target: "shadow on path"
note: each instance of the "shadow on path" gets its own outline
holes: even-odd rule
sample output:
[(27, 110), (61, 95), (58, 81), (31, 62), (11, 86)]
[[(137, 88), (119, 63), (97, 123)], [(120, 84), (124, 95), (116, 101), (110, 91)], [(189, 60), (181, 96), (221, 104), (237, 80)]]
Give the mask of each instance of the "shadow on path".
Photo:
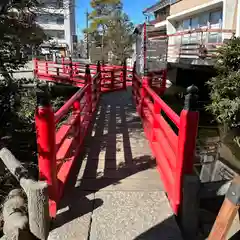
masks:
[(53, 225), (53, 229), (59, 227), (94, 210), (103, 204), (102, 199), (95, 199), (94, 193), (106, 187), (120, 184), (120, 181), (139, 172), (155, 167), (155, 161), (152, 157), (148, 147), (147, 142), (144, 136), (140, 118), (137, 116), (136, 111), (131, 98), (131, 90), (105, 94), (101, 99), (98, 110), (96, 114), (88, 135), (85, 141), (83, 152), (80, 157), (73, 167), (70, 176), (70, 178), (65, 188), (64, 196), (60, 204), (57, 218)]

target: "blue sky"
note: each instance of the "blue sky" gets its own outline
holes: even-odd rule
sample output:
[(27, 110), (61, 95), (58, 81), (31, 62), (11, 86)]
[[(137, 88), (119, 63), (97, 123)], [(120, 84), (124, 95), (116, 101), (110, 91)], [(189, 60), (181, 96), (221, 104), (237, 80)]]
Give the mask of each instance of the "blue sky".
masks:
[[(135, 24), (142, 23), (140, 22), (144, 21), (144, 17), (142, 13), (142, 10), (149, 6), (150, 6), (159, 1), (160, 0), (122, 0), (124, 8), (124, 10), (129, 16), (132, 22)], [(87, 7), (90, 11), (90, 0), (75, 0), (76, 2), (76, 25), (77, 35), (82, 35), (82, 29), (84, 29), (86, 24), (86, 18), (85, 14)]]

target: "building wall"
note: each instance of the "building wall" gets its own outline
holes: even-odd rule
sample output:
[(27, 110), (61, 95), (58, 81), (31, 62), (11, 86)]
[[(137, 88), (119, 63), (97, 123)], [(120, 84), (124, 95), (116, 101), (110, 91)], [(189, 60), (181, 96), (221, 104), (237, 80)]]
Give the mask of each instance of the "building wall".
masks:
[(175, 2), (177, 3), (171, 5), (170, 11), (170, 15), (174, 15), (185, 10), (201, 5), (205, 3), (211, 2), (213, 0), (182, 0), (178, 2)]
[(171, 5), (170, 12), (170, 16), (175, 16), (176, 14), (177, 18), (181, 18), (181, 12), (182, 14), (182, 18), (186, 18), (190, 16), (198, 15), (207, 11), (213, 11), (218, 8), (221, 8), (223, 17), (222, 21), (221, 28), (226, 29), (231, 29), (236, 30), (237, 22), (237, 18), (238, 0), (187, 0), (183, 0)]
[(64, 14), (65, 18), (64, 23), (65, 33), (65, 37), (66, 41), (68, 44), (70, 52), (74, 51), (73, 50), (73, 36), (76, 35), (75, 17), (75, 0), (65, 0), (65, 5)]
[(237, 16), (237, 12), (238, 0), (224, 0), (223, 7), (223, 28), (226, 29), (232, 29), (236, 30)]
[(60, 44), (67, 45), (70, 52), (73, 52), (73, 41), (76, 35), (75, 16), (75, 0), (41, 0), (42, 4), (42, 9), (38, 13), (37, 23), (44, 29), (47, 35), (53, 37), (54, 42)]

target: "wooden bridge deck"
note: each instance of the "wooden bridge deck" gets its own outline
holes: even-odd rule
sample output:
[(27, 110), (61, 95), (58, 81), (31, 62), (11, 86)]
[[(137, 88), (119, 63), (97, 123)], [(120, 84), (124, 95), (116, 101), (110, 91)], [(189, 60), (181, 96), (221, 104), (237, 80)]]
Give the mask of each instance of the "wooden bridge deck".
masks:
[(137, 115), (131, 97), (131, 88), (127, 91), (115, 92), (103, 95), (92, 128), (92, 133), (90, 133), (85, 143), (85, 153), (76, 164), (72, 173), (69, 183), (66, 187), (65, 193), (60, 205), (57, 217), (53, 224), (49, 239), (86, 240), (102, 240), (106, 239), (110, 240), (155, 239), (182, 239), (172, 211), (162, 187), (162, 184), (158, 173), (155, 167), (155, 161), (151, 155), (150, 149), (144, 135), (140, 119)]

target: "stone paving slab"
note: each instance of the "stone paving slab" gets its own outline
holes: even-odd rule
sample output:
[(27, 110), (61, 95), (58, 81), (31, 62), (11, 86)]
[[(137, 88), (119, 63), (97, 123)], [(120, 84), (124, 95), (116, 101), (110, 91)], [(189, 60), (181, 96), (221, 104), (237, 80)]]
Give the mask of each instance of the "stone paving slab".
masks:
[[(91, 218), (92, 212), (94, 208), (94, 194), (87, 192), (74, 191), (67, 194), (61, 202), (60, 210), (59, 208), (56, 219), (53, 223), (52, 230), (47, 240), (88, 240), (88, 236), (91, 223)], [(103, 202), (101, 201), (99, 205)]]
[(90, 235), (90, 240), (131, 240), (135, 239), (150, 240), (165, 240), (169, 239), (176, 240), (182, 240), (181, 235), (164, 192), (157, 191), (159, 192), (100, 192), (96, 193), (96, 197), (102, 199), (104, 203), (103, 205), (93, 211)]
[(110, 157), (106, 159), (102, 158), (96, 159), (98, 158), (88, 159), (84, 159), (82, 163), (84, 165), (90, 165), (90, 163), (93, 167), (100, 169), (117, 169), (128, 168), (132, 168), (136, 167), (136, 169), (141, 169), (141, 166), (146, 167), (151, 167), (155, 166), (155, 161), (149, 157), (145, 161), (144, 159), (142, 160), (137, 157), (135, 158), (124, 159), (124, 156), (118, 157), (120, 156), (112, 157), (108, 156)]
[(153, 180), (160, 181), (160, 177), (159, 173), (154, 169), (156, 168), (151, 168), (144, 170), (140, 171), (140, 167), (138, 171), (135, 166), (134, 168), (125, 168), (124, 171), (117, 171), (113, 169), (101, 169), (99, 168), (95, 171), (88, 170), (90, 171), (82, 170), (80, 170), (78, 175), (78, 179), (87, 178), (102, 178), (119, 179), (126, 178), (133, 179), (131, 178), (140, 179), (149, 179), (151, 178)]
[(76, 187), (80, 190), (89, 191), (147, 191), (151, 190), (154, 191), (158, 191), (163, 190), (163, 186), (161, 182), (154, 179), (148, 179), (128, 178), (123, 179), (119, 180), (115, 180), (103, 178), (98, 178), (100, 179), (86, 179), (78, 180), (75, 186)]

